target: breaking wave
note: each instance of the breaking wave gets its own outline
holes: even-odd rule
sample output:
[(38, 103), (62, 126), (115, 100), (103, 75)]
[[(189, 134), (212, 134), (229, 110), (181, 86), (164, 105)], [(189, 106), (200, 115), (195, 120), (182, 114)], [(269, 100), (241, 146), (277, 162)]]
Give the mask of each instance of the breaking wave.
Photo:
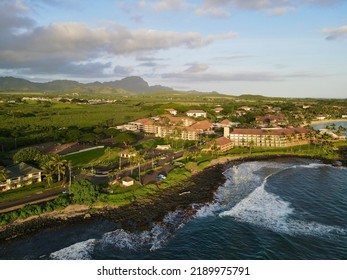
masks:
[(50, 254), (50, 258), (56, 260), (87, 260), (92, 259), (91, 254), (93, 252), (96, 241), (95, 239), (89, 239), (89, 240), (81, 242), (76, 243), (70, 246), (57, 251)]
[(291, 235), (330, 236), (328, 235), (342, 234), (346, 234), (346, 229), (336, 226), (325, 225), (320, 223), (302, 220), (297, 217), (301, 215), (294, 209), (290, 203), (282, 199), (277, 195), (266, 191), (265, 187), (268, 182), (268, 179), (274, 175), (291, 168), (320, 168), (328, 165), (317, 163), (312, 163), (307, 165), (294, 165), (285, 167), (279, 171), (272, 173), (265, 178), (260, 186), (256, 188), (246, 197), (239, 202), (229, 210), (222, 211), (219, 215), (221, 217), (232, 217), (241, 222), (247, 223), (261, 227), (270, 230)]
[(69, 260), (93, 259), (94, 250), (100, 249), (109, 249), (122, 251), (123, 250), (136, 251), (143, 250), (154, 251), (163, 247), (173, 234), (192, 218), (183, 211), (177, 211), (168, 214), (161, 223), (155, 224), (149, 231), (131, 232), (121, 229), (105, 233), (100, 239), (91, 239), (77, 243), (50, 254), (50, 259)]

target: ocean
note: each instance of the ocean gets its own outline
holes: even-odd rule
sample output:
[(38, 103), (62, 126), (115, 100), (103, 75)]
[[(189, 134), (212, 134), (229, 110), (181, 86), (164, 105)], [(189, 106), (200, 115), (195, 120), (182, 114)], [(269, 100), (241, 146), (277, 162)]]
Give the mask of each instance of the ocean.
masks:
[[(215, 176), (226, 176), (226, 183), (219, 187), (213, 203), (202, 205), (192, 205), (197, 211), (193, 217), (178, 211), (168, 214), (162, 222), (153, 226), (151, 230), (139, 232), (128, 232), (122, 229), (115, 223), (102, 219), (48, 229), (32, 235), (0, 243), (0, 259), (52, 259), (56, 260), (89, 259), (125, 260), (168, 259), (182, 260), (187, 259), (209, 259), (213, 260), (232, 259), (267, 259), (276, 260), (301, 259), (310, 260), (347, 259), (347, 168), (334, 166), (315, 160), (296, 158), (274, 160), (245, 162), (227, 169), (224, 173)], [(340, 123), (347, 126), (347, 122)], [(315, 125), (315, 129), (322, 128)]]
[(224, 172), (227, 179), (224, 185), (220, 186), (215, 196), (215, 202), (205, 205), (192, 205), (199, 210), (188, 220), (184, 213), (176, 212), (168, 214), (162, 223), (154, 225), (150, 231), (131, 233), (119, 228), (115, 224), (105, 220), (91, 221), (79, 224), (44, 230), (31, 236), (6, 242), (0, 245), (0, 259), (177, 259), (347, 259), (347, 168), (336, 167), (316, 161), (303, 159), (279, 159), (277, 160), (248, 162), (233, 166)]

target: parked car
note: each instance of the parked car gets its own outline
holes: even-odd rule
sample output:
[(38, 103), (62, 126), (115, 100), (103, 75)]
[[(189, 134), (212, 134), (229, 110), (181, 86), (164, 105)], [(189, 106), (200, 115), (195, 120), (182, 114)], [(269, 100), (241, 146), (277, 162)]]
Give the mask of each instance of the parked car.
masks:
[(158, 180), (162, 180), (166, 179), (166, 176), (162, 174), (158, 174), (157, 177)]

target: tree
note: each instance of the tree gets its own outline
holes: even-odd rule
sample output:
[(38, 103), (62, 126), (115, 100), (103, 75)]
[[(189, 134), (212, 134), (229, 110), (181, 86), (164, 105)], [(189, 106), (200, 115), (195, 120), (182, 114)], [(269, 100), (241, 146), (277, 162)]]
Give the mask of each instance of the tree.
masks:
[(51, 163), (54, 167), (55, 171), (57, 175), (58, 181), (61, 181), (61, 175), (63, 175), (64, 176), (66, 172), (67, 162), (68, 164), (67, 160), (64, 159), (60, 156), (56, 155), (52, 157)]
[(116, 136), (119, 132), (120, 131), (114, 128), (108, 128), (108, 129), (104, 131), (106, 135), (112, 138), (113, 140), (114, 136)]
[(122, 144), (125, 146), (136, 143), (137, 140), (135, 135), (133, 133), (127, 132), (120, 132), (120, 133), (116, 135), (113, 139), (114, 143), (119, 145)]
[(69, 193), (73, 195), (72, 200), (74, 203), (81, 204), (90, 205), (94, 203), (97, 199), (99, 195), (99, 192), (97, 186), (96, 186), (89, 181), (87, 180), (75, 180), (69, 188)]
[(53, 181), (53, 177), (55, 172), (55, 168), (52, 161), (46, 161), (41, 167), (42, 171), (45, 176), (45, 179), (49, 187), (51, 185)]
[(142, 185), (141, 180), (141, 164), (145, 162), (145, 160), (144, 155), (142, 155), (139, 153), (137, 153), (135, 157), (135, 161), (138, 165), (138, 173), (140, 185), (141, 183)]
[(82, 136), (80, 138), (80, 142), (85, 143), (90, 143), (92, 144), (96, 142), (98, 138), (96, 134), (92, 133), (84, 133), (86, 134), (82, 134)]
[(43, 153), (39, 150), (36, 148), (30, 147), (26, 147), (28, 148), (24, 148), (18, 151), (13, 157), (14, 162), (18, 163), (20, 162), (33, 163), (38, 162)]
[(0, 166), (0, 182), (5, 181), (7, 178), (8, 172), (9, 171), (4, 168), (5, 167)]
[(69, 129), (66, 134), (66, 141), (70, 142), (74, 141), (78, 141), (78, 140), (81, 135), (82, 134), (80, 130), (76, 129)]
[(251, 140), (249, 143), (249, 153), (252, 154), (252, 148), (253, 148), (255, 144), (254, 140)]

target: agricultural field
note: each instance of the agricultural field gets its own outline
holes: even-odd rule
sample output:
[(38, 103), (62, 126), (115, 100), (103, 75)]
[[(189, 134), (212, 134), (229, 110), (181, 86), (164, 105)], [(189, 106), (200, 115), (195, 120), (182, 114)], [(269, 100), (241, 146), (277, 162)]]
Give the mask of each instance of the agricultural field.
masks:
[(106, 128), (115, 126), (131, 120), (149, 115), (154, 109), (145, 110), (139, 106), (135, 106), (131, 103), (97, 105), (83, 104), (67, 104), (60, 102), (22, 102), (20, 103), (0, 103), (0, 151), (7, 150), (23, 146), (55, 140), (64, 142), (64, 141), (69, 130), (78, 129), (85, 133), (92, 133), (96, 127), (102, 127)]

